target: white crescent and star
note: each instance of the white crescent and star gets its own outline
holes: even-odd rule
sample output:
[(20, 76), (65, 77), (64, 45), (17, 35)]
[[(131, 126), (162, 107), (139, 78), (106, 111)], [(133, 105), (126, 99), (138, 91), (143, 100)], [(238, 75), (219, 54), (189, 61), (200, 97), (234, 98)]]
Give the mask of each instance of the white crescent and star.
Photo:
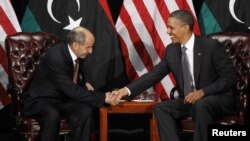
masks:
[[(77, 26), (79, 26), (81, 22), (82, 18), (76, 19), (78, 20), (74, 20), (69, 16), (68, 15), (69, 21), (69, 25), (68, 25), (62, 29), (69, 30), (70, 30)], [(241, 23), (246, 23), (244, 22), (237, 17), (235, 13), (234, 7), (236, 0), (230, 0), (229, 3), (229, 9), (230, 13), (235, 20)], [(54, 21), (60, 24), (61, 24), (61, 21), (57, 20), (54, 16), (52, 12), (52, 6), (53, 0), (48, 0), (47, 6), (47, 10), (50, 16), (53, 20)], [(76, 2), (78, 6), (78, 13), (80, 10), (80, 1), (78, 0), (76, 0)], [(249, 28), (250, 30), (250, 27), (248, 27)]]
[(78, 7), (78, 13), (80, 10), (80, 1), (78, 0), (76, 0)]
[[(69, 21), (69, 25), (66, 26), (62, 29), (69, 30), (70, 30), (74, 28), (75, 27), (79, 26), (82, 20), (82, 17), (76, 20), (73, 20), (68, 14)], [(49, 14), (53, 21), (57, 22), (57, 23), (61, 24), (61, 21), (57, 20), (53, 14), (52, 10), (52, 6), (53, 0), (48, 0), (47, 5), (47, 10)], [(76, 1), (78, 8), (78, 13), (80, 10), (80, 2), (81, 1), (77, 0)]]
[(75, 21), (76, 20), (74, 20), (69, 16), (68, 15), (69, 21), (69, 25), (68, 25), (62, 29), (69, 30), (71, 30), (76, 27), (80, 25), (82, 18), (79, 19)]

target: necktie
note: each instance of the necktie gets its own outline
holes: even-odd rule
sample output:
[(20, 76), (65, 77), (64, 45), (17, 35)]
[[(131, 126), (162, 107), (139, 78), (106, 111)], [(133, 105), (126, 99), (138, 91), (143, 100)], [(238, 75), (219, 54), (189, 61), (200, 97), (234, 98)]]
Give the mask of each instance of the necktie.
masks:
[(77, 84), (78, 78), (79, 62), (79, 59), (76, 59), (75, 62), (74, 68), (73, 81), (74, 84)]
[(185, 47), (183, 47), (181, 48), (182, 52), (182, 59), (181, 57), (182, 61), (183, 76), (184, 86), (184, 95), (185, 95), (190, 92), (192, 91), (192, 78), (190, 70), (189, 63), (186, 52), (187, 48)]

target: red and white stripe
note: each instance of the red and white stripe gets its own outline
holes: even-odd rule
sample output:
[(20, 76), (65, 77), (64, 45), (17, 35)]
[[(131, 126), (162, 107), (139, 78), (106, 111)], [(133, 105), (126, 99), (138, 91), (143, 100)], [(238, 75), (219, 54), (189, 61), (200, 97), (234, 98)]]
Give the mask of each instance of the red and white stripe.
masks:
[[(123, 5), (120, 11), (120, 14), (116, 22), (115, 26), (120, 37), (123, 55), (125, 59), (126, 70), (128, 77), (131, 81), (135, 80), (142, 75), (148, 72), (157, 64), (158, 64), (163, 57), (165, 53), (165, 48), (171, 41), (167, 32), (166, 21), (170, 13), (176, 10), (181, 9), (185, 9), (193, 13), (196, 20), (196, 18), (193, 5), (192, 0), (124, 0)], [(152, 88), (148, 89), (149, 92), (154, 92), (163, 99), (169, 99), (169, 93), (175, 84), (175, 80), (171, 74), (164, 78), (161, 82), (157, 84)], [(197, 20), (195, 22), (194, 33), (199, 34), (200, 33)]]
[(7, 35), (11, 35), (21, 31), (21, 29), (17, 19), (16, 15), (12, 6), (9, 0), (0, 0), (0, 41), (0, 89), (0, 104), (7, 104), (9, 99), (6, 98), (6, 92), (3, 90), (7, 88), (8, 81), (7, 66), (5, 53), (4, 42)]

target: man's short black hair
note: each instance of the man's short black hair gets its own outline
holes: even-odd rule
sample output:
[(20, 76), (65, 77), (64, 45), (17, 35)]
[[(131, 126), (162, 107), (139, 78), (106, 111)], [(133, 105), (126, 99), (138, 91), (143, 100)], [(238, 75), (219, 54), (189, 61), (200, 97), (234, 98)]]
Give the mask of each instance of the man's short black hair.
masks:
[(191, 31), (192, 29), (193, 31), (194, 24), (194, 20), (193, 15), (189, 12), (185, 10), (177, 10), (173, 12), (172, 12), (169, 17), (174, 17), (181, 21), (183, 23), (188, 25)]

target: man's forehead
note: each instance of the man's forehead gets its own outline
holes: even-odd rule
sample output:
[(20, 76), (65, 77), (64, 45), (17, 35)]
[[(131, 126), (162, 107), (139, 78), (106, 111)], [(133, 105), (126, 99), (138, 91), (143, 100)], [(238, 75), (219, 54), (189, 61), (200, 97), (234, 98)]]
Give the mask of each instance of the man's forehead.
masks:
[(168, 24), (174, 24), (185, 25), (185, 23), (181, 20), (175, 17), (169, 17), (168, 22)]

